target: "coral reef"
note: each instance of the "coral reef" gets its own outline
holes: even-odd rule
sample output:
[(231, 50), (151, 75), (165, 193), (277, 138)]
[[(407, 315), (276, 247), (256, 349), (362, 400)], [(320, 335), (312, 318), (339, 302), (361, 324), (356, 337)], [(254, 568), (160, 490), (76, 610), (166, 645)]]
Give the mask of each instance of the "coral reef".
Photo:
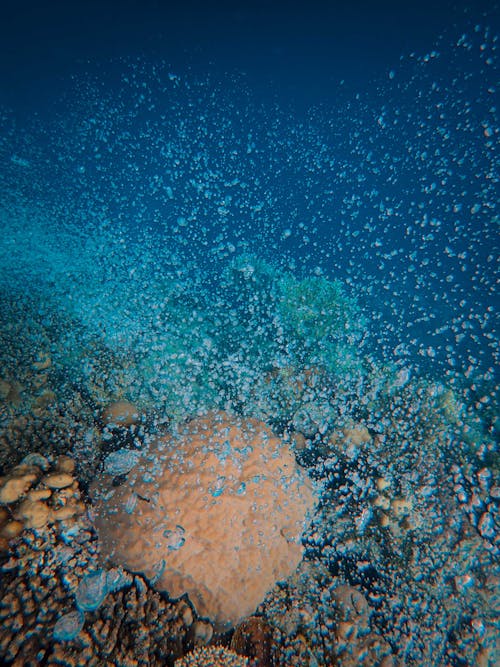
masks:
[(94, 609), (84, 613), (75, 609), (79, 589), (86, 578), (97, 566), (98, 546), (95, 534), (88, 520), (81, 519), (79, 530), (63, 537), (54, 525), (47, 525), (42, 531), (26, 529), (12, 544), (8, 559), (2, 563), (0, 585), (0, 656), (2, 663), (30, 667), (41, 665), (86, 665), (94, 667), (105, 665), (119, 665), (125, 667), (173, 665), (174, 660), (185, 653), (185, 647), (194, 633), (192, 612), (185, 602), (174, 603), (166, 601), (160, 594), (150, 589), (140, 577), (129, 577), (124, 587), (108, 593), (102, 600), (95, 600)]
[(276, 582), (293, 573), (302, 556), (301, 536), (308, 513), (312, 510), (314, 501), (308, 476), (300, 470), (287, 444), (279, 439), (262, 422), (232, 418), (223, 413), (215, 413), (179, 427), (176, 433), (158, 440), (131, 471), (123, 484), (114, 487), (112, 476), (104, 476), (93, 485), (96, 496), (96, 521), (103, 552), (113, 562), (135, 572), (143, 573), (157, 590), (166, 590), (174, 599), (187, 592), (199, 614), (209, 616), (218, 628), (228, 628), (252, 612)]
[[(495, 474), (479, 460), (474, 464), (468, 445), (440, 405), (440, 397), (429, 383), (410, 380), (407, 384), (378, 396), (378, 411), (366, 410), (364, 420), (354, 421), (349, 414), (337, 420), (337, 427), (323, 437), (317, 434), (299, 454), (308, 458), (312, 475), (323, 481), (321, 505), (306, 536), (306, 558), (299, 572), (284, 589), (274, 590), (258, 610), (277, 624), (282, 633), (281, 643), (284, 648), (292, 639), (302, 636), (320, 665), (336, 661), (340, 664), (436, 664), (493, 665), (498, 651), (498, 596), (493, 593), (498, 580), (498, 535), (487, 529), (494, 520)], [(495, 445), (486, 438), (478, 450), (492, 454)]]
[(122, 58), (74, 71), (59, 95), (33, 95), (31, 111), (0, 108), (0, 666), (175, 667), (222, 665), (266, 667), (498, 667), (500, 651), (500, 456), (498, 311), (496, 297), (498, 107), (492, 102), (498, 87), (498, 34), (490, 12), (473, 11), (471, 1), (431, 49), (406, 55), (359, 95), (340, 81), (324, 104), (285, 109), (278, 95), (257, 95), (249, 77), (172, 66), (155, 58)]

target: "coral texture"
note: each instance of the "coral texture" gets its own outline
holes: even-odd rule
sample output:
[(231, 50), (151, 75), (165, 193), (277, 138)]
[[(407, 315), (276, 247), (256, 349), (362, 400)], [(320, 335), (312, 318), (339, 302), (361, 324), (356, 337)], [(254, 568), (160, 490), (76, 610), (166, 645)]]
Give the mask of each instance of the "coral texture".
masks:
[(78, 482), (73, 476), (75, 465), (71, 458), (63, 455), (58, 458), (53, 469), (47, 473), (50, 464), (48, 460), (39, 454), (33, 453), (26, 457), (5, 476), (0, 478), (0, 552), (8, 549), (9, 543), (26, 529), (36, 529), (41, 531), (49, 524), (57, 524), (58, 532), (62, 535), (75, 530), (78, 523), (78, 517), (86, 511), (82, 501)]
[(166, 601), (159, 593), (149, 588), (144, 580), (138, 576), (128, 579), (125, 588), (108, 594), (98, 609), (80, 614), (74, 621), (75, 629), (71, 634), (71, 616), (76, 617), (75, 595), (87, 575), (96, 565), (97, 538), (83, 516), (80, 531), (67, 543), (63, 542), (55, 525), (47, 525), (39, 535), (27, 528), (12, 546), (9, 560), (0, 566), (0, 664), (27, 667), (36, 667), (40, 665), (72, 667), (83, 664), (87, 667), (170, 667), (185, 651), (184, 646), (191, 634), (197, 639), (199, 634), (189, 606), (182, 600), (176, 603)]
[(214, 646), (212, 647), (200, 647), (175, 662), (175, 667), (247, 667), (248, 663), (247, 659), (238, 655), (232, 651), (228, 650), (221, 646)]
[(219, 629), (228, 628), (253, 611), (277, 581), (285, 579), (295, 570), (302, 556), (301, 536), (307, 516), (314, 504), (310, 481), (297, 465), (290, 449), (261, 421), (230, 418), (224, 413), (215, 413), (192, 421), (173, 434), (158, 440), (132, 470), (122, 486), (113, 486), (113, 477), (105, 476), (96, 483), (96, 521), (103, 554), (131, 571), (143, 573), (157, 590), (166, 591), (175, 598), (187, 593), (200, 615), (208, 615)]

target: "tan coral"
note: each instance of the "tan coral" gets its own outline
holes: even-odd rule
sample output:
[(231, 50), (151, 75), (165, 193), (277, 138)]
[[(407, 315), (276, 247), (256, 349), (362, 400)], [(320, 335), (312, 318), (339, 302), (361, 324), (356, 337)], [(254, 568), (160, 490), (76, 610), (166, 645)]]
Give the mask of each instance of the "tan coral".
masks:
[(366, 426), (361, 423), (351, 422), (338, 432), (334, 432), (328, 440), (330, 448), (351, 458), (355, 458), (358, 451), (365, 449), (371, 442), (371, 436)]
[(66, 455), (60, 455), (57, 459), (56, 464), (56, 468), (59, 472), (66, 473), (70, 475), (74, 473), (76, 465), (74, 460), (70, 457)]
[(128, 401), (120, 400), (110, 404), (103, 410), (102, 417), (103, 422), (107, 425), (114, 426), (130, 426), (136, 423), (139, 419), (139, 412), (135, 405)]
[(33, 501), (46, 500), (50, 498), (52, 494), (51, 489), (45, 488), (35, 489), (29, 491), (27, 495), (28, 499)]
[(23, 521), (25, 526), (28, 528), (42, 528), (48, 523), (50, 514), (50, 509), (46, 503), (39, 501), (33, 501), (26, 498), (19, 506), (16, 512), (16, 518)]
[(20, 521), (16, 520), (13, 520), (8, 522), (1, 526), (0, 531), (1, 537), (7, 540), (11, 540), (21, 534), (21, 533), (24, 528), (24, 524)]
[(71, 485), (74, 480), (72, 475), (66, 473), (60, 472), (52, 473), (44, 477), (42, 481), (48, 487), (52, 489), (62, 489)]
[(339, 611), (336, 633), (339, 642), (351, 643), (359, 637), (368, 634), (370, 628), (369, 623), (369, 607), (366, 598), (355, 588), (346, 584), (341, 584), (335, 590), (335, 598)]
[(20, 498), (26, 494), (37, 478), (36, 472), (25, 471), (21, 465), (14, 469), (10, 475), (0, 480), (0, 504), (11, 504), (17, 502)]
[(227, 628), (252, 613), (275, 583), (286, 578), (295, 570), (302, 556), (301, 535), (307, 516), (314, 504), (310, 481), (299, 468), (287, 444), (278, 439), (264, 423), (255, 420), (232, 419), (221, 413), (193, 420), (176, 434), (158, 440), (130, 473), (123, 486), (113, 487), (111, 478), (104, 478), (94, 487), (100, 491), (96, 507), (96, 520), (103, 554), (132, 571), (144, 573), (158, 590), (167, 591), (174, 599), (188, 593), (199, 614), (209, 616), (215, 623), (217, 629)]
[[(9, 542), (20, 535), (24, 529), (45, 529), (48, 525), (58, 522), (62, 529), (68, 529), (73, 525), (77, 526), (77, 518), (85, 512), (85, 505), (81, 502), (78, 482), (68, 473), (59, 471), (49, 472), (36, 484), (36, 480), (40, 477), (41, 472), (38, 466), (22, 463), (15, 467), (0, 483), (0, 497), (2, 502), (9, 507), (0, 507), (0, 535), (1, 539), (0, 550), (8, 550)], [(69, 457), (65, 457), (67, 469), (73, 461)], [(26, 459), (33, 457), (40, 459), (39, 455), (31, 454)], [(15, 516), (15, 521), (8, 520)]]
[(83, 503), (72, 503), (58, 509), (52, 510), (51, 515), (51, 519), (57, 521), (64, 521), (71, 518), (75, 517), (77, 515), (81, 514), (85, 511), (85, 507)]
[(371, 437), (367, 427), (363, 424), (359, 423), (353, 423), (348, 426), (342, 429), (345, 440), (355, 445), (360, 445), (368, 443), (371, 441)]
[(0, 580), (0, 664), (33, 667), (40, 664), (65, 666), (76, 665), (101, 667), (105, 665), (163, 667), (170, 665), (184, 653), (190, 631), (177, 611), (185, 608), (185, 603), (174, 604), (150, 588), (137, 576), (123, 588), (107, 595), (101, 607), (85, 617), (85, 626), (75, 640), (55, 642), (53, 635), (55, 624), (60, 617), (75, 608), (74, 594), (83, 577), (97, 566), (97, 541), (91, 527), (83, 516), (79, 536), (70, 547), (59, 538), (58, 526), (52, 525), (37, 533), (27, 533), (12, 545), (12, 556), (8, 562), (3, 562)]
[(232, 651), (220, 646), (212, 646), (210, 647), (200, 647), (195, 649), (182, 658), (175, 661), (175, 667), (248, 667), (248, 660), (240, 656)]

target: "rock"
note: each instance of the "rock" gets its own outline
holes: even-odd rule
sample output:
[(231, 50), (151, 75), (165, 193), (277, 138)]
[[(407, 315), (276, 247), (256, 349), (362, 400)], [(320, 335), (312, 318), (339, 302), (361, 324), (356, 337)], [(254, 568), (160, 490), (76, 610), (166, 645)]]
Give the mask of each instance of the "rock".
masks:
[(7, 381), (3, 379), (0, 379), (0, 400), (7, 400), (9, 395), (11, 391), (11, 384)]

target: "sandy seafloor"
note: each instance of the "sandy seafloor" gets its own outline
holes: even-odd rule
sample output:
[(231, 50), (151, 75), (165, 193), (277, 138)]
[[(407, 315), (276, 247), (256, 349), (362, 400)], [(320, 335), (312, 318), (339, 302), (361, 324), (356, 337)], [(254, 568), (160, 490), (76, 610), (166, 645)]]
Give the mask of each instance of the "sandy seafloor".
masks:
[[(352, 96), (340, 90), (336, 108), (318, 106), (299, 120), (277, 105), (257, 102), (242, 78), (176, 74), (166, 64), (123, 60), (71, 79), (64, 99), (27, 120), (1, 110), (0, 365), (0, 493), (1, 500), (0, 663), (16, 665), (170, 665), (197, 645), (231, 646), (254, 665), (407, 665), (491, 667), (499, 664), (499, 499), (497, 334), (498, 184), (497, 34), (480, 24), (464, 34), (444, 36), (432, 52), (404, 56), (372, 89)], [(89, 489), (113, 451), (120, 454), (116, 486), (124, 482), (130, 450), (145, 451), (154, 439), (211, 410), (262, 421), (293, 448), (297, 460), (314, 482), (317, 506), (303, 534), (303, 558), (296, 573), (275, 585), (242, 628), (216, 634), (188, 602), (157, 593), (146, 579), (101, 563)], [(240, 664), (236, 658), (206, 652), (195, 664)], [(120, 401), (127, 418), (113, 421), (106, 409)]]

